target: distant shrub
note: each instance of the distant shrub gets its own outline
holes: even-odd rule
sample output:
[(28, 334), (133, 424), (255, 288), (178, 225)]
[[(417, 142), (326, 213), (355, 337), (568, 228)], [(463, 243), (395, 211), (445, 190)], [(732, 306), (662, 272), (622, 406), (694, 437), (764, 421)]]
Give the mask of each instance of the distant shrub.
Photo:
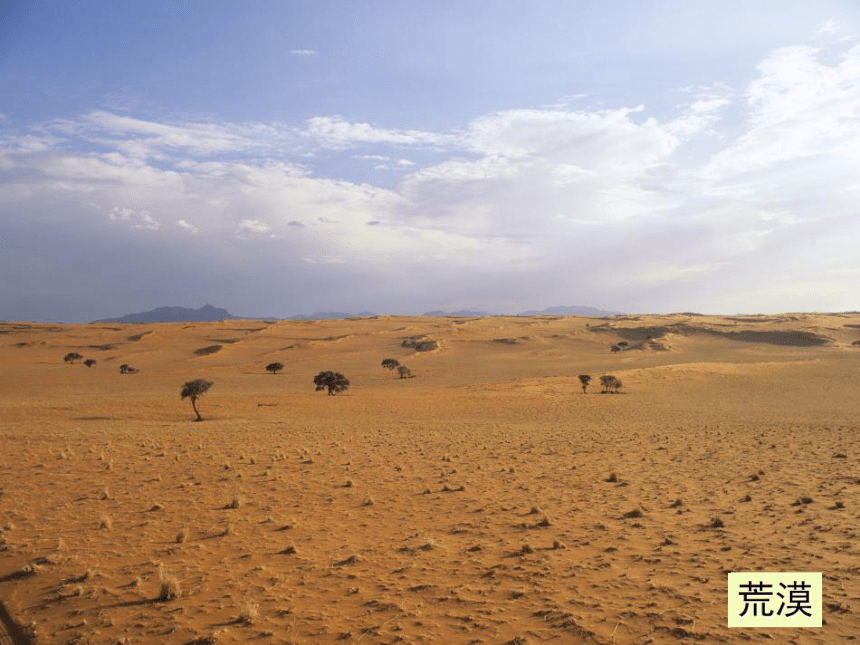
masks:
[(284, 369), (284, 365), (279, 362), (274, 362), (269, 364), (264, 368), (272, 374), (278, 374), (276, 373)]
[(71, 363), (84, 359), (82, 355), (76, 352), (69, 352), (63, 358), (64, 362)]
[(121, 374), (130, 374), (137, 373), (138, 370), (132, 367), (127, 364), (124, 364), (120, 365), (119, 370)]
[(85, 365), (89, 368), (96, 364), (98, 362), (94, 359), (87, 359), (82, 363)]
[(397, 369), (400, 379), (408, 378), (412, 378), (411, 370), (404, 365), (398, 365)]
[(593, 378), (589, 375), (584, 374), (578, 376), (579, 380), (580, 380), (583, 393), (587, 393), (587, 388)]
[(381, 366), (386, 369), (393, 370), (397, 368), (401, 364), (396, 359), (390, 358), (386, 358), (381, 361)]
[(314, 377), (313, 381), (316, 387), (316, 391), (328, 390), (328, 395), (332, 395), (347, 390), (350, 384), (349, 380), (345, 378), (343, 374), (331, 371), (323, 371)]
[(421, 335), (411, 336), (404, 339), (401, 344), (404, 347), (415, 349), (417, 351), (421, 352), (434, 350), (438, 348), (438, 344), (435, 340), (425, 339), (426, 335)]
[(623, 383), (618, 379), (611, 375), (600, 376), (600, 378), (602, 389), (602, 393), (617, 393), (620, 388), (623, 387)]
[(192, 352), (196, 355), (208, 355), (213, 354), (219, 351), (223, 346), (219, 344), (215, 344), (217, 345), (213, 345), (197, 349)]

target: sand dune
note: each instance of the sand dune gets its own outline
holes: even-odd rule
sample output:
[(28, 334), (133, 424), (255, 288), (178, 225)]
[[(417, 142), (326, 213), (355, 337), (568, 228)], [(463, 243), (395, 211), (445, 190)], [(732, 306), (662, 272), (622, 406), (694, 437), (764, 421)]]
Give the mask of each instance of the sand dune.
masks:
[[(860, 531), (860, 347), (860, 315), (741, 316), (730, 318), (681, 315), (596, 318), (560, 317), (414, 318), (125, 325), (0, 324), (0, 597), (12, 614), (44, 643), (544, 643), (708, 643), (745, 642), (838, 643), (860, 635), (857, 535)], [(820, 629), (730, 630), (726, 625), (726, 573), (734, 570), (823, 571), (826, 625)], [(334, 398), (314, 391), (312, 377), (322, 369), (343, 372), (353, 385)], [(216, 382), (199, 403), (203, 424), (178, 394), (183, 383), (195, 377)], [(622, 395), (600, 395), (599, 375), (612, 374), (623, 381)], [(416, 378), (402, 379), (379, 365), (388, 356), (409, 366)], [(436, 340), (439, 348), (423, 352), (402, 344), (408, 338)], [(61, 360), (71, 350), (99, 361), (91, 368)], [(588, 395), (581, 393), (579, 374), (594, 375)], [(263, 367), (276, 359), (286, 367), (274, 376)], [(193, 350), (219, 344), (218, 352), (197, 357)], [(138, 368), (137, 374), (119, 374), (123, 362)]]

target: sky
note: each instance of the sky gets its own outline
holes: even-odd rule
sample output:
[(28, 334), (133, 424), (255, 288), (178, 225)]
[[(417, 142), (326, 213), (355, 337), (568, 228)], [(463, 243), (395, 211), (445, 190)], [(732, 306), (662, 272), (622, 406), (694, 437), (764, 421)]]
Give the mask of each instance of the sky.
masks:
[(560, 305), (582, 305), (627, 312), (767, 313), (860, 310), (860, 4), (853, 0), (666, 1), (478, 0), (272, 0), (224, 1), (0, 0), (0, 319), (78, 322), (175, 305), (197, 308), (207, 302), (246, 317), (275, 317), (326, 311), (414, 314), (437, 309), (511, 313)]

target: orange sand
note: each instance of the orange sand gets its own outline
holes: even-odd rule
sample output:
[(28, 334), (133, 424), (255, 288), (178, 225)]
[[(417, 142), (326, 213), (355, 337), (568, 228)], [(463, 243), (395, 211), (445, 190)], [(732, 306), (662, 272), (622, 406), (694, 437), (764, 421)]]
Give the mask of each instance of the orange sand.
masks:
[[(676, 315), (597, 319), (564, 317), (432, 318), (384, 317), (356, 320), (120, 325), (0, 324), (0, 600), (43, 643), (445, 643), (588, 643), (609, 644), (762, 642), (840, 643), (860, 634), (860, 395), (860, 314), (728, 318)], [(730, 630), (726, 625), (726, 572), (736, 570), (823, 571), (826, 626), (820, 629)], [(321, 370), (342, 371), (353, 383), (347, 393), (333, 397), (314, 391), (311, 378)], [(200, 376), (216, 383), (198, 403), (205, 422), (196, 424), (190, 404), (178, 397), (183, 382)], [(440, 343), (437, 350), (419, 353), (400, 345), (405, 337), (421, 334)], [(179, 581), (179, 598), (159, 603), (159, 571)], [(622, 395), (600, 395), (599, 375), (613, 374), (624, 382)], [(402, 380), (379, 364), (387, 356), (409, 366), (416, 378)], [(71, 350), (99, 361), (91, 368), (61, 360)], [(594, 376), (588, 395), (582, 395), (577, 374)], [(277, 376), (263, 370), (273, 360), (286, 364)], [(198, 357), (193, 350), (216, 344), (220, 352)], [(139, 374), (120, 375), (121, 362), (139, 369)], [(625, 339), (630, 349), (612, 353), (609, 346)], [(806, 495), (813, 503), (792, 505)]]

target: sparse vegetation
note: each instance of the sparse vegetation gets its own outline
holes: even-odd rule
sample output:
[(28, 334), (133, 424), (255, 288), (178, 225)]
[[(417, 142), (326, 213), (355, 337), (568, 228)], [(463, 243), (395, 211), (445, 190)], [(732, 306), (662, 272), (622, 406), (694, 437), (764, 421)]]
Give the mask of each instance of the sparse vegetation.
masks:
[(223, 347), (219, 343), (214, 345), (208, 346), (196, 349), (193, 353), (200, 356), (213, 354), (219, 351)]
[(610, 375), (605, 375), (600, 377), (602, 392), (600, 393), (618, 393), (618, 391), (624, 384), (614, 376)]
[(97, 364), (97, 360), (93, 359), (87, 359), (83, 361), (83, 364), (87, 366), (89, 368)]
[(171, 601), (177, 598), (181, 595), (181, 589), (179, 579), (173, 575), (166, 574), (163, 569), (159, 568), (160, 590), (159, 594), (156, 598), (156, 601), (161, 602)]
[(69, 352), (63, 358), (64, 362), (70, 363), (74, 363), (75, 361), (79, 361), (83, 359), (82, 355), (76, 352)]
[(244, 607), (237, 620), (237, 622), (248, 625), (254, 624), (257, 620), (259, 616), (259, 605), (248, 601), (244, 604)]
[(332, 396), (340, 392), (346, 391), (351, 383), (347, 380), (343, 374), (331, 371), (323, 371), (314, 377), (313, 381), (316, 387), (315, 390), (318, 391), (328, 390), (328, 395)]
[(273, 374), (273, 375), (284, 369), (284, 365), (279, 362), (274, 362), (269, 364), (264, 368), (269, 372)]
[(181, 393), (181, 399), (190, 398), (193, 409), (197, 417), (194, 421), (203, 421), (198, 409), (196, 403), (198, 398), (204, 394), (210, 389), (214, 382), (201, 379), (195, 379), (184, 384)]
[(390, 358), (386, 358), (382, 360), (381, 365), (384, 369), (395, 370), (401, 364), (396, 359)]
[(397, 370), (400, 379), (408, 378), (412, 378), (412, 374), (410, 368), (404, 365), (398, 365)]
[(132, 367), (127, 364), (124, 364), (120, 365), (119, 370), (121, 374), (130, 374), (137, 373), (138, 370)]
[(584, 374), (578, 376), (580, 381), (582, 390), (584, 394), (587, 393), (587, 389), (592, 379), (591, 375)]

